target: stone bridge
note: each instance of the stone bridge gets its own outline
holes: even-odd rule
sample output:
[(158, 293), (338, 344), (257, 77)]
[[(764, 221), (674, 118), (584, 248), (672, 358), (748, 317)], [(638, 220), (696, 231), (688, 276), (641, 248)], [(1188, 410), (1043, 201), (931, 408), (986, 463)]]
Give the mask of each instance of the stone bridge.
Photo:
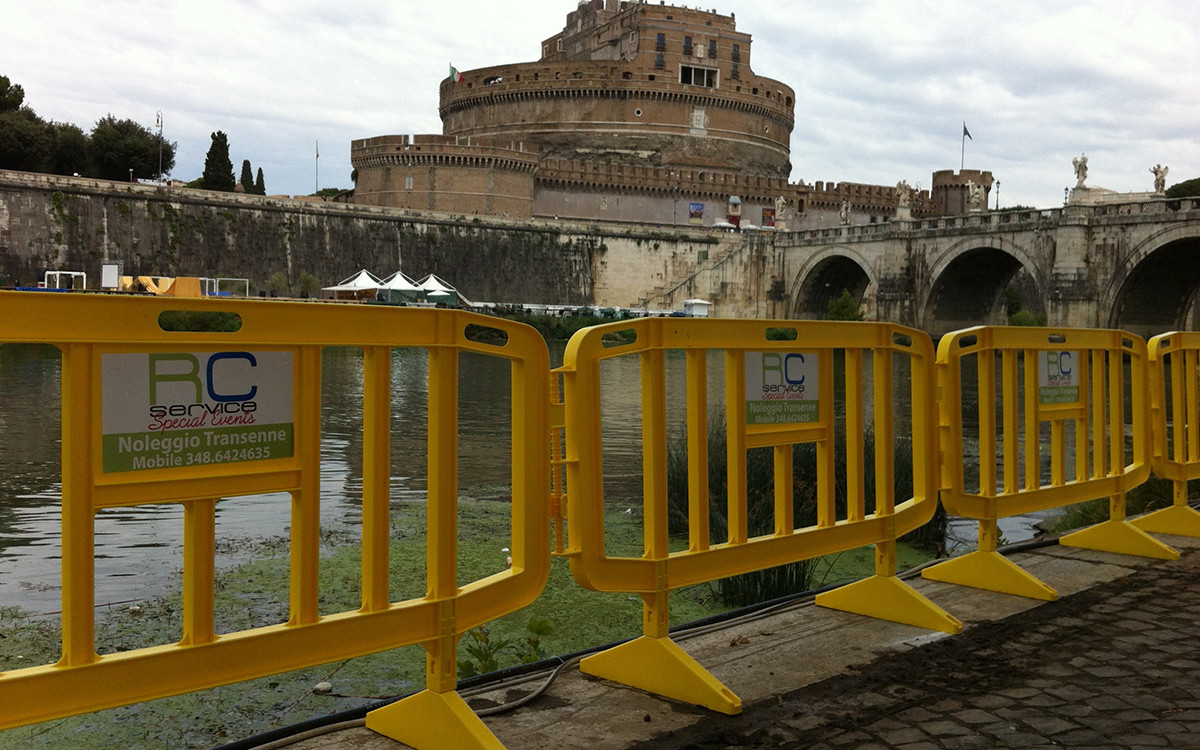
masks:
[(1046, 314), (1048, 325), (1079, 327), (1121, 327), (1142, 335), (1186, 328), (1200, 283), (1200, 199), (1148, 199), (1090, 205), (1076, 204), (1073, 199), (1065, 207), (1048, 210), (1006, 211), (779, 233), (775, 238), (776, 267), (786, 285), (789, 318), (823, 318), (828, 301), (846, 290), (861, 303), (867, 317), (904, 323), (937, 334), (972, 325), (1005, 323), (1005, 290), (1013, 287), (1028, 310)]

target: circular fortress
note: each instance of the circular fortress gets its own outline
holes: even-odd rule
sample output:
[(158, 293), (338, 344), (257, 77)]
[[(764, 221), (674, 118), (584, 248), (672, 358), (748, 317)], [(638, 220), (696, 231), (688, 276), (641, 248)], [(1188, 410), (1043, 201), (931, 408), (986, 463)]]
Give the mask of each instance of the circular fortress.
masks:
[[(805, 214), (814, 188), (790, 184), (789, 142), (794, 123), (794, 91), (782, 82), (754, 74), (751, 65), (751, 35), (737, 31), (734, 16), (662, 4), (608, 0), (583, 0), (568, 16), (564, 30), (544, 41), (538, 62), (501, 65), (453, 74), (440, 85), (440, 107), (443, 135), (383, 136), (353, 141), (350, 156), (355, 172), (354, 202), (407, 209), (519, 217), (553, 217), (666, 224), (775, 224), (777, 213)], [(835, 216), (843, 198), (852, 199), (852, 211), (883, 219), (895, 213), (895, 191), (891, 188), (817, 184), (813, 209)]]

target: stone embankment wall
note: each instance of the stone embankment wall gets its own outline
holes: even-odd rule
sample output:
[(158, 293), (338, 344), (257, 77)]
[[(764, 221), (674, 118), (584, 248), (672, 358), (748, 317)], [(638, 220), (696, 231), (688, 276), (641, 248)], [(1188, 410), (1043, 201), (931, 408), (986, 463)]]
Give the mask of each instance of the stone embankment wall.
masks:
[(721, 295), (715, 313), (728, 317), (755, 310), (755, 301), (737, 298), (750, 287), (712, 273), (715, 262), (739, 253), (745, 238), (711, 230), (519, 220), (439, 214), (278, 197), (264, 197), (0, 171), (0, 286), (34, 285), (47, 270), (84, 271), (95, 289), (103, 262), (123, 261), (125, 275), (248, 278), (252, 294), (271, 293), (271, 278), (287, 280), (280, 294), (299, 295), (307, 279), (328, 287), (364, 268), (382, 276), (399, 270), (416, 279), (435, 272), (472, 300), (509, 303), (587, 304), (679, 309), (687, 297)]

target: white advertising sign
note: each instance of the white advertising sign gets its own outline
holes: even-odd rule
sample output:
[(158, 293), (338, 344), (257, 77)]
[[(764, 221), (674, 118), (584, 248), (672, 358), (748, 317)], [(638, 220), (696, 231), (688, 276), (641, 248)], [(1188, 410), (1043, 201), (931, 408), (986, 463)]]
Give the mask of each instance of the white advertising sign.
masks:
[(113, 353), (101, 355), (102, 464), (104, 473), (230, 463), (288, 457), (293, 456), (293, 360), (291, 352), (210, 351), (206, 352)]

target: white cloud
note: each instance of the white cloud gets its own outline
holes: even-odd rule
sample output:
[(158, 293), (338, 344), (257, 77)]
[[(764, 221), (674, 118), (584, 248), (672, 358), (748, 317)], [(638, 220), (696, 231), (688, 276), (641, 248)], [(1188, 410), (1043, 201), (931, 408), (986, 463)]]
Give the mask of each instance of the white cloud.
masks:
[[(1200, 112), (1200, 5), (1163, 0), (1013, 0), (1005, 4), (933, 0), (726, 0), (715, 10), (736, 15), (738, 28), (754, 35), (753, 70), (794, 87), (797, 101), (792, 146), (793, 179), (893, 184), (901, 178), (927, 185), (932, 171), (959, 168), (963, 120), (975, 139), (966, 143), (965, 166), (991, 170), (1001, 181), (1004, 204), (1057, 205), (1073, 176), (1069, 159), (1086, 150), (1091, 164), (1089, 184), (1120, 190), (1148, 190), (1154, 162), (1171, 166), (1171, 182), (1200, 175), (1200, 147), (1196, 135)], [(409, 3), (220, 0), (152, 3), (145, 0), (6, 2), (0, 72), (25, 88), (29, 105), (46, 118), (87, 127), (109, 112), (153, 126), (157, 109), (165, 114), (164, 134), (179, 145), (175, 177), (199, 176), (212, 130), (227, 132), (236, 169), (244, 157), (262, 169), (271, 192), (308, 193), (314, 185), (314, 143), (321, 141), (320, 185), (349, 187), (349, 141), (385, 133), (439, 133), (438, 90), (451, 62), (462, 70), (538, 59), (541, 41), (560, 30), (576, 0), (528, 0), (517, 6), (497, 2)]]

